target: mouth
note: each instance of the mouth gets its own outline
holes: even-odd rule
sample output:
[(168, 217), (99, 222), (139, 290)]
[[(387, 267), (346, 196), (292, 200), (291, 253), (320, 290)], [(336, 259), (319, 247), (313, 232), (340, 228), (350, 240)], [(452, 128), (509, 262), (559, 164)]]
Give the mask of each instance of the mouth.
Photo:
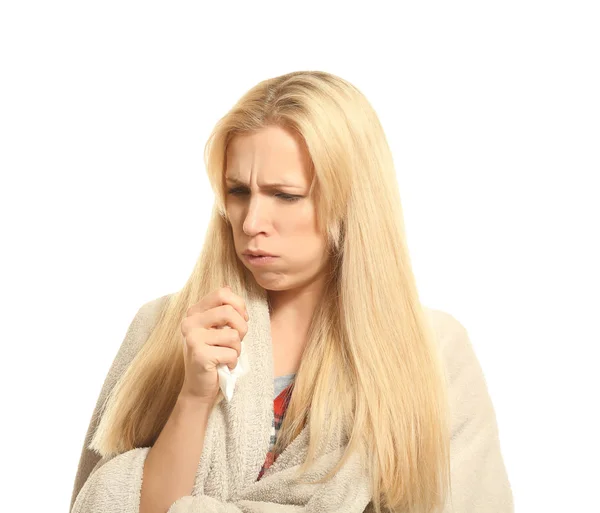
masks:
[(254, 255), (246, 253), (245, 252), (244, 256), (247, 261), (252, 265), (261, 265), (273, 263), (278, 257), (271, 255)]
[(243, 253), (245, 256), (258, 257), (263, 256), (274, 257), (276, 256), (263, 251), (254, 251), (250, 250)]

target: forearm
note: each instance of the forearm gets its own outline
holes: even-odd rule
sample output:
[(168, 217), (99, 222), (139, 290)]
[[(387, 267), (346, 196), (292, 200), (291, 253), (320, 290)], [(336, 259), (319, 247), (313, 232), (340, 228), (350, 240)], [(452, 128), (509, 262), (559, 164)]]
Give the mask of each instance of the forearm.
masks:
[(211, 407), (190, 397), (180, 395), (168, 420), (155, 443), (149, 451), (144, 465), (140, 505), (140, 513), (166, 513), (171, 505), (179, 498), (191, 494), (194, 484), (197, 469), (204, 444), (205, 434)]

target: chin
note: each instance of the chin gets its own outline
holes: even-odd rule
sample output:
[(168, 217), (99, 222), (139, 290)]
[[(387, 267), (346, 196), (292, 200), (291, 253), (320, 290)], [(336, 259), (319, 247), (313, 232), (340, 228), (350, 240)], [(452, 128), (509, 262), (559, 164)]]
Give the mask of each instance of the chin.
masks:
[[(257, 283), (266, 290), (278, 291), (285, 290), (292, 288), (286, 282), (286, 276), (280, 274), (274, 275), (271, 273), (266, 273), (268, 274), (267, 278), (263, 273), (252, 273)], [(273, 276), (270, 280), (268, 276)]]

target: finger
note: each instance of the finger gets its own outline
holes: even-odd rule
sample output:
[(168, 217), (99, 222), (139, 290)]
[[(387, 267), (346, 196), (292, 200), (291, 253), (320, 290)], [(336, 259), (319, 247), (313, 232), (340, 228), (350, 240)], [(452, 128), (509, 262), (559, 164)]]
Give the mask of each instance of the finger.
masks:
[(219, 329), (215, 330), (210, 330), (204, 342), (208, 345), (213, 346), (227, 347), (235, 350), (239, 358), (241, 351), (241, 340), (237, 331), (232, 329)]
[(200, 326), (197, 326), (190, 329), (187, 334), (183, 339), (184, 346), (191, 350), (196, 350), (194, 340), (201, 340), (205, 345), (212, 346), (220, 346), (234, 349), (239, 357), (241, 353), (241, 339), (237, 330), (226, 327), (228, 329), (210, 329), (208, 330)]
[(229, 327), (235, 329), (240, 333), (240, 337), (243, 338), (248, 330), (248, 325), (244, 318), (240, 315), (238, 311), (227, 303), (226, 305), (222, 305), (207, 312), (208, 316), (207, 317), (215, 323), (215, 327)]
[(224, 364), (228, 366), (230, 370), (234, 370), (237, 365), (238, 355), (236, 351), (228, 347), (214, 346), (210, 346), (209, 360), (214, 363), (215, 367), (220, 364)]
[(235, 308), (243, 319), (248, 320), (248, 316), (247, 309), (244, 298), (237, 294), (232, 291), (230, 287), (226, 286), (221, 289), (216, 293), (218, 300), (223, 304), (229, 304)]
[(184, 319), (181, 324), (181, 329), (184, 334), (197, 327), (201, 327), (208, 330), (215, 328), (230, 328), (235, 330), (239, 333), (240, 339), (244, 338), (248, 330), (248, 324), (231, 305), (221, 305), (221, 306), (199, 313), (193, 315)]
[[(244, 339), (248, 331), (248, 325), (230, 305), (227, 305), (225, 311), (217, 309), (213, 309), (202, 313), (197, 313), (190, 317), (186, 317), (181, 323), (180, 328), (184, 340), (187, 338), (193, 340), (206, 340), (215, 333), (232, 332), (235, 334), (233, 338), (240, 341)], [(226, 337), (231, 337), (231, 335), (223, 335)]]
[(232, 292), (232, 290), (228, 287), (222, 287), (205, 296), (199, 302), (188, 309), (187, 316), (192, 315), (195, 313), (204, 311), (221, 306), (222, 305), (229, 304), (239, 312), (240, 316), (246, 320), (248, 320), (247, 308), (244, 299), (240, 296)]

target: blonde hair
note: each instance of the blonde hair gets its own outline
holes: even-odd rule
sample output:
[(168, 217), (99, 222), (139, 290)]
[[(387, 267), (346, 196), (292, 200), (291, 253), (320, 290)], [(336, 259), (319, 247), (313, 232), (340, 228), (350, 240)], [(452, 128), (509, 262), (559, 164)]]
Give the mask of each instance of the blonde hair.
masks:
[(294, 389), (277, 441), (277, 452), (286, 447), (308, 423), (310, 444), (302, 472), (308, 469), (328, 428), (323, 421), (327, 411), (332, 417), (332, 425), (342, 425), (348, 441), (342, 460), (322, 481), (331, 478), (354, 450), (363, 454), (373, 487), (372, 507), (377, 511), (428, 512), (442, 511), (450, 483), (450, 438), (448, 400), (443, 367), (426, 310), (420, 302), (407, 247), (401, 203), (391, 152), (377, 115), (365, 96), (354, 86), (338, 76), (318, 71), (298, 71), (262, 81), (247, 92), (216, 124), (205, 146), (205, 166), (216, 199), (201, 254), (184, 288), (169, 296), (155, 327), (105, 402), (103, 415), (90, 447), (103, 456), (153, 444), (167, 421), (184, 379), (180, 324), (189, 307), (211, 291), (228, 284), (237, 295), (265, 293), (235, 254), (232, 232), (227, 214), (224, 176), (227, 146), (233, 137), (277, 124), (301, 136), (311, 157), (314, 176), (310, 192), (315, 201), (319, 226), (327, 238), (330, 261), (325, 292), (312, 320), (307, 345), (294, 382)]

